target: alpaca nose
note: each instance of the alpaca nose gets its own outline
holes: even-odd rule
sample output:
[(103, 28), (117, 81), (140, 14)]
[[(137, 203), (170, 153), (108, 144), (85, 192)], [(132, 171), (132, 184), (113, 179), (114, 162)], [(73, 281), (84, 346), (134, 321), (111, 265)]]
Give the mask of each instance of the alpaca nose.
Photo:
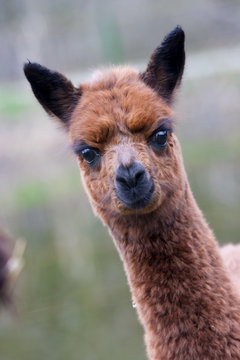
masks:
[(154, 186), (152, 178), (147, 176), (147, 172), (142, 164), (138, 162), (133, 162), (127, 166), (121, 165), (116, 169), (115, 175), (115, 187), (116, 194), (119, 200), (127, 207), (131, 209), (139, 209), (145, 207), (151, 201), (153, 196)]
[(115, 176), (116, 183), (121, 187), (130, 188), (128, 189), (133, 188), (137, 186), (146, 176), (146, 172), (145, 169), (142, 164), (135, 162), (134, 162), (129, 166), (125, 166), (121, 165), (117, 168)]

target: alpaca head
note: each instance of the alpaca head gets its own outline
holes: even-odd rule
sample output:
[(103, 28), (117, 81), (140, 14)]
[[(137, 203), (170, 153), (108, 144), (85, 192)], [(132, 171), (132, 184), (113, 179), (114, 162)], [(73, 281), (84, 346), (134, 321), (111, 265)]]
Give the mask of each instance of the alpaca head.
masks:
[(176, 137), (173, 131), (174, 117), (171, 107), (176, 89), (180, 83), (183, 71), (185, 58), (184, 49), (184, 32), (179, 26), (167, 35), (163, 42), (153, 53), (145, 73), (139, 73), (127, 67), (120, 67), (112, 68), (95, 73), (91, 80), (76, 88), (61, 74), (53, 71), (34, 63), (25, 64), (24, 70), (35, 95), (47, 112), (61, 120), (68, 132), (73, 149), (78, 158), (83, 180), (93, 206), (98, 213), (114, 215), (137, 213), (142, 214), (150, 213), (156, 209), (162, 207), (165, 201), (178, 200), (184, 188), (185, 176), (181, 158), (181, 151)]

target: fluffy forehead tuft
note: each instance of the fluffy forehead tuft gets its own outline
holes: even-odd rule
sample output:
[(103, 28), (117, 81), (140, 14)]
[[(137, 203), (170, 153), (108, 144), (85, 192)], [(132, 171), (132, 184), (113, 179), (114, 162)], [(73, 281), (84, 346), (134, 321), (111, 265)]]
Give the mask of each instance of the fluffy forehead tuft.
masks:
[(126, 66), (114, 66), (110, 67), (101, 69), (103, 70), (97, 69), (99, 70), (94, 71), (89, 81), (88, 81), (83, 85), (89, 88), (96, 89), (98, 89), (102, 87), (106, 87), (110, 88), (114, 86), (117, 82), (122, 81), (120, 80), (126, 81), (126, 79), (136, 79), (138, 76), (138, 71), (130, 67)]
[(93, 146), (107, 142), (115, 135), (119, 133), (129, 136), (137, 132), (145, 132), (147, 137), (161, 122), (172, 118), (172, 111), (166, 103), (149, 87), (141, 80), (138, 72), (128, 67), (115, 67), (105, 70), (96, 72), (90, 80), (81, 86), (82, 94), (78, 104), (74, 110), (70, 124), (70, 136), (73, 143), (81, 141)]

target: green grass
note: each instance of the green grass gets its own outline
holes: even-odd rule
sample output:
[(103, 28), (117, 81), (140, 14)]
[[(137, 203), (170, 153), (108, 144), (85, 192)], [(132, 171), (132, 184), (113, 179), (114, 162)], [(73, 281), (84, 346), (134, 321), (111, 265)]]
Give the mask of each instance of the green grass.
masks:
[(189, 141), (182, 144), (182, 149), (185, 163), (187, 167), (198, 167), (206, 164), (209, 165), (213, 163), (222, 162), (229, 160), (239, 159), (240, 155), (240, 137), (238, 133), (234, 136), (225, 138), (223, 143), (222, 139), (206, 139), (208, 140), (201, 139), (193, 142)]
[(24, 181), (20, 183), (15, 187), (13, 191), (3, 194), (2, 198), (8, 211), (17, 211), (21, 209), (27, 209), (33, 207), (41, 206), (45, 204), (49, 204), (55, 201), (59, 198), (65, 197), (67, 194), (76, 192), (77, 191), (82, 191), (79, 173), (78, 171), (75, 171), (64, 174), (62, 177), (55, 178), (47, 182), (39, 181)]
[(0, 113), (2, 116), (6, 116), (8, 119), (12, 117), (19, 116), (20, 116), (25, 112), (32, 109), (33, 107), (32, 103), (27, 100), (25, 92), (22, 91), (18, 89), (8, 88), (5, 89), (1, 88), (0, 91)]

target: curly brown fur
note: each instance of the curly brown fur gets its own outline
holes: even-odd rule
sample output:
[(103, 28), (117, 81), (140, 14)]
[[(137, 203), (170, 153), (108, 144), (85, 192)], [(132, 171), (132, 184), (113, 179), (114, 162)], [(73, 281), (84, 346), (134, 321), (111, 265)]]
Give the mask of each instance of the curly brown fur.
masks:
[[(184, 32), (178, 27), (168, 35), (153, 55), (146, 71), (142, 74), (128, 68), (114, 68), (100, 72), (90, 81), (81, 85), (81, 96), (71, 113), (71, 117), (68, 123), (69, 137), (78, 158), (84, 183), (94, 210), (109, 228), (116, 246), (122, 259), (139, 317), (145, 331), (145, 338), (149, 360), (240, 360), (240, 300), (232, 284), (219, 252), (215, 239), (193, 197), (185, 172), (179, 143), (173, 131), (174, 123), (174, 115), (170, 106), (172, 98), (181, 80), (184, 63)], [(161, 145), (165, 137), (167, 143)], [(31, 84), (35, 89), (38, 84)]]

